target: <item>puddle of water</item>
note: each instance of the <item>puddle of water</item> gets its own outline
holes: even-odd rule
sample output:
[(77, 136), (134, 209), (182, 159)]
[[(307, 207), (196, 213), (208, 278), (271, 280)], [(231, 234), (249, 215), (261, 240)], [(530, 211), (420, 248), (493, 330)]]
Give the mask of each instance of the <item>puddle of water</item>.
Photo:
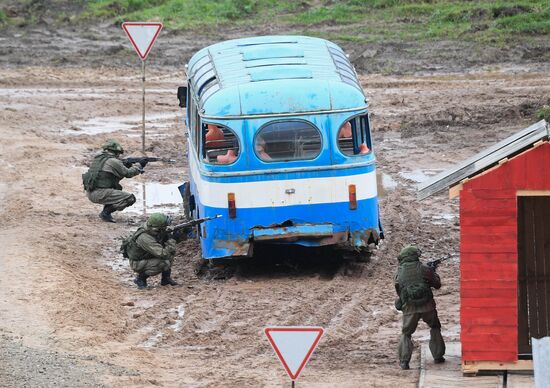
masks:
[(3, 110), (9, 110), (13, 111), (24, 110), (32, 108), (34, 108), (34, 106), (30, 104), (20, 103), (8, 103), (4, 104), (0, 104), (0, 109)]
[(0, 88), (0, 96), (5, 96), (18, 98), (39, 97), (59, 97), (64, 99), (73, 98), (92, 98), (113, 99), (117, 96), (106, 94), (117, 90), (113, 89), (104, 90), (98, 89), (77, 89), (79, 90), (71, 89), (30, 89), (4, 88)]
[(137, 199), (136, 203), (132, 206), (124, 210), (123, 213), (134, 213), (148, 214), (157, 212), (170, 213), (181, 213), (183, 210), (183, 205), (182, 198), (178, 189), (179, 184), (164, 184), (156, 182), (149, 183), (135, 184), (135, 190), (131, 190), (134, 192)]
[(432, 218), (432, 224), (437, 225), (443, 225), (448, 224), (449, 221), (453, 221), (455, 219), (455, 215), (451, 214), (437, 214), (439, 215), (434, 215), (430, 218)]
[(383, 173), (379, 170), (376, 171), (377, 179), (377, 192), (379, 198), (383, 198), (386, 194), (388, 192), (393, 190), (397, 187), (397, 183), (390, 175)]
[(403, 178), (408, 179), (414, 181), (418, 183), (421, 183), (436, 175), (437, 174), (443, 170), (430, 169), (424, 170), (416, 169), (418, 170), (408, 171), (403, 171), (399, 173)]
[(177, 332), (181, 330), (183, 326), (183, 320), (185, 313), (185, 309), (183, 304), (182, 304), (177, 307), (178, 318), (174, 324), (169, 327), (176, 332)]
[[(97, 117), (82, 121), (76, 121), (72, 123), (72, 128), (78, 128), (65, 131), (74, 135), (81, 135), (83, 134), (90, 135), (141, 128), (142, 117), (138, 115), (130, 116)], [(147, 115), (145, 124), (146, 132), (146, 136), (149, 136), (148, 130), (153, 129), (161, 129), (170, 127), (178, 114), (174, 113), (159, 113), (161, 114)], [(133, 134), (133, 136), (141, 136), (141, 132), (138, 134)], [(160, 133), (155, 134), (160, 136)]]
[(146, 348), (150, 348), (155, 346), (159, 343), (163, 336), (163, 332), (159, 332), (154, 335), (148, 338), (146, 341), (142, 342), (141, 346)]

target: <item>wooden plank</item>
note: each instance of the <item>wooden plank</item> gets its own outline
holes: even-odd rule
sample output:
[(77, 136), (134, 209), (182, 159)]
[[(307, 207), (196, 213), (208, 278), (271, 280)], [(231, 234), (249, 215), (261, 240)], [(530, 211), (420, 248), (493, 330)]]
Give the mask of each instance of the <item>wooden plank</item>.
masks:
[(527, 128), (489, 147), (483, 151), (422, 183), (418, 187), (418, 198), (423, 199), (448, 187), (464, 179), (472, 176), (481, 170), (488, 168), (502, 159), (510, 156), (530, 146), (540, 140), (548, 137), (545, 120), (541, 120)]
[(501, 280), (494, 282), (487, 283), (487, 281), (483, 279), (473, 279), (461, 278), (461, 289), (474, 288), (482, 288), (488, 290), (488, 291), (493, 290), (507, 289), (512, 288), (516, 288), (517, 279)]
[[(517, 263), (517, 254), (515, 253), (503, 252), (505, 253), (468, 253), (460, 256), (460, 263), (479, 263), (483, 262), (492, 263)], [(495, 226), (496, 229), (502, 226)], [(488, 287), (491, 285), (487, 285)]]
[(479, 218), (478, 214), (474, 215), (464, 215), (461, 210), (460, 215), (460, 222), (461, 228), (474, 225), (481, 226), (485, 226), (512, 225), (516, 225), (516, 213), (512, 216), (493, 216), (495, 215), (480, 217)]
[(516, 239), (517, 233), (517, 225), (506, 225), (484, 226), (475, 226), (470, 226), (461, 228), (460, 233), (461, 238), (474, 238), (481, 239), (487, 236), (511, 236), (511, 238)]
[[(478, 351), (472, 351), (466, 350), (462, 346), (462, 363), (466, 362), (470, 363), (475, 362), (508, 362), (512, 363), (517, 361), (517, 352), (502, 352), (488, 351), (484, 352)], [(475, 370), (474, 374), (480, 370)], [(494, 361), (498, 359), (500, 361)], [(464, 367), (462, 370), (464, 371)]]
[(484, 278), (485, 275), (492, 278), (490, 274), (486, 274), (486, 272), (501, 272), (506, 273), (512, 271), (515, 279), (517, 275), (517, 263), (513, 262), (503, 263), (496, 261), (480, 261), (478, 262), (461, 262), (460, 267), (461, 271), (468, 270), (481, 272), (478, 278)]
[(517, 196), (550, 196), (550, 190), (518, 190), (517, 192)]
[(490, 296), (494, 298), (511, 299), (515, 300), (517, 296), (517, 287), (509, 287), (511, 288), (498, 289), (476, 288), (461, 288), (460, 296), (462, 302), (466, 299), (483, 297)]
[(531, 212), (528, 205), (529, 197), (518, 198), (518, 354), (527, 354), (531, 352), (528, 316), (527, 289), (527, 284), (526, 273), (527, 275), (526, 265), (527, 257), (533, 254), (533, 250), (531, 244), (529, 243), (530, 239), (527, 226), (530, 220), (529, 216)]
[(465, 239), (460, 241), (460, 250), (461, 254), (466, 253), (517, 253), (517, 246), (516, 242), (510, 239), (504, 238), (497, 239), (493, 237), (491, 241), (475, 240)]
[(461, 183), (454, 186), (452, 186), (449, 190), (449, 199), (451, 199), (455, 198), (459, 196), (461, 191), (463, 188), (463, 184)]
[[(462, 306), (461, 311), (461, 317), (467, 318), (470, 317), (474, 319), (483, 317), (490, 318), (501, 319), (499, 318), (517, 317), (517, 312), (515, 307), (491, 307), (493, 306), (476, 307)], [(510, 325), (509, 321), (507, 320), (502, 323), (505, 325)], [(488, 324), (496, 324), (492, 322)]]
[(507, 335), (511, 332), (514, 332), (516, 329), (516, 325), (466, 325), (461, 328), (461, 335), (465, 336), (476, 335), (496, 335), (500, 336)]
[(461, 307), (512, 307), (516, 308), (517, 306), (516, 295), (511, 298), (495, 297), (475, 297), (471, 298), (469, 297), (465, 297), (461, 295)]
[(461, 208), (460, 213), (460, 217), (474, 217), (478, 218), (499, 217), (516, 217), (517, 213), (516, 205), (514, 200), (513, 206), (509, 206), (500, 208), (484, 208), (480, 205), (481, 206), (476, 206)]
[[(500, 370), (510, 370), (517, 371), (521, 370), (528, 371), (533, 370), (533, 364), (532, 360), (519, 360), (512, 362), (484, 361), (462, 361), (462, 371), (465, 373), (478, 373), (479, 371)], [(464, 351), (463, 354), (464, 357)]]
[(479, 311), (473, 311), (467, 312), (461, 311), (461, 325), (501, 325), (506, 326), (513, 325), (517, 325), (517, 315), (505, 316), (500, 315), (498, 316), (485, 315), (481, 315)]
[(512, 198), (515, 200), (517, 189), (497, 189), (487, 188), (481, 189), (480, 187), (475, 189), (471, 189), (465, 190), (465, 193), (468, 193), (468, 196), (472, 196), (476, 199), (485, 199), (489, 200), (504, 199), (508, 199)]
[(531, 337), (539, 339), (550, 335), (550, 311), (547, 306), (550, 295), (550, 226), (546, 225), (550, 217), (550, 197), (531, 197), (534, 205), (535, 223), (535, 236), (534, 240), (535, 250), (534, 270), (533, 277), (529, 281), (534, 284), (535, 294), (535, 303), (530, 314), (536, 322)]

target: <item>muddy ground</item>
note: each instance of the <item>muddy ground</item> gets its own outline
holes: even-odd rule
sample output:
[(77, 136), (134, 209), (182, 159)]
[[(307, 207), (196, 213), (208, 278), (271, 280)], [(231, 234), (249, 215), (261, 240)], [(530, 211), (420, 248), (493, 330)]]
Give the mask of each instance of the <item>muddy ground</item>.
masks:
[[(180, 244), (172, 273), (182, 286), (167, 288), (153, 280), (149, 289), (139, 292), (133, 283), (131, 270), (118, 252), (121, 237), (134, 230), (151, 211), (160, 210), (181, 213), (173, 188), (187, 177), (187, 160), (182, 111), (177, 106), (175, 91), (184, 79), (183, 68), (174, 66), (187, 60), (192, 51), (219, 37), (206, 36), (163, 51), (167, 61), (153, 57), (147, 73), (147, 154), (174, 159), (175, 163), (149, 164), (144, 175), (122, 183), (139, 198), (134, 208), (114, 215), (119, 223), (105, 224), (98, 219), (99, 207), (89, 202), (81, 189), (81, 175), (101, 143), (108, 138), (120, 139), (129, 154), (139, 155), (141, 101), (140, 70), (120, 31), (109, 28), (99, 37), (42, 31), (8, 31), (0, 41), (2, 73), (0, 80), (0, 248), (0, 385), (17, 386), (271, 386), (291, 385), (261, 330), (268, 325), (321, 325), (327, 331), (299, 381), (299, 386), (324, 387), (412, 387), (418, 382), (419, 352), (414, 353), (410, 371), (398, 370), (396, 350), (400, 328), (400, 315), (393, 307), (394, 292), (392, 282), (397, 252), (406, 243), (420, 244), (428, 259), (451, 253), (454, 258), (438, 269), (445, 285), (435, 293), (446, 341), (459, 341), (458, 200), (441, 193), (419, 203), (415, 184), (534, 122), (534, 111), (550, 101), (550, 79), (544, 62), (505, 58), (502, 65), (482, 61), (474, 66), (430, 69), (417, 60), (419, 73), (408, 75), (384, 75), (379, 72), (362, 72), (361, 80), (372, 105), (374, 147), (378, 162), (382, 218), (387, 238), (366, 260), (331, 251), (260, 251), (251, 259), (204, 266), (195, 241)], [(428, 341), (429, 332), (423, 324), (414, 336), (416, 343)], [(403, 52), (396, 50), (392, 61), (400, 62)], [(175, 43), (179, 37), (168, 34), (167, 38)], [(231, 31), (230, 36), (251, 34)]]

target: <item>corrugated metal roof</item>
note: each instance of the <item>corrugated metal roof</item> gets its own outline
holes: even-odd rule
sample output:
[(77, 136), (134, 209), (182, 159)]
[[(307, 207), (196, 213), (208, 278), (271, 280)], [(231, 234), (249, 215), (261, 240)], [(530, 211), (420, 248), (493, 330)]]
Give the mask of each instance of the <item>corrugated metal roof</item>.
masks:
[[(301, 36), (266, 36), (231, 40), (212, 45), (201, 50), (192, 57), (188, 65), (188, 79), (193, 90), (197, 92), (199, 99), (199, 107), (206, 110), (205, 115), (214, 115), (270, 113), (287, 113), (313, 110), (330, 110), (343, 105), (348, 108), (359, 108), (365, 106), (365, 97), (353, 67), (342, 50), (335, 44), (323, 39)], [(251, 95), (263, 99), (262, 106), (258, 108), (249, 105), (246, 110), (236, 98), (241, 101)], [(310, 88), (314, 91), (324, 89), (330, 94), (325, 103), (319, 104), (317, 93), (311, 93)], [(218, 93), (215, 103), (206, 103)], [(264, 103), (273, 97), (273, 103)], [(223, 101), (232, 105), (229, 109)], [(297, 91), (297, 87), (306, 88)], [(296, 105), (296, 100), (303, 102)], [(285, 93), (288, 100), (285, 104)], [(277, 83), (267, 82), (277, 80)], [(271, 110), (265, 109), (271, 105)], [(225, 106), (219, 108), (220, 103)]]
[(540, 140), (550, 138), (550, 126), (544, 119), (501, 141), (468, 159), (435, 176), (427, 181), (422, 183), (418, 187), (418, 198), (423, 199), (429, 196), (454, 185), (464, 179), (473, 177), (481, 172), (490, 168), (495, 165), (501, 160), (518, 154), (529, 148), (535, 143)]

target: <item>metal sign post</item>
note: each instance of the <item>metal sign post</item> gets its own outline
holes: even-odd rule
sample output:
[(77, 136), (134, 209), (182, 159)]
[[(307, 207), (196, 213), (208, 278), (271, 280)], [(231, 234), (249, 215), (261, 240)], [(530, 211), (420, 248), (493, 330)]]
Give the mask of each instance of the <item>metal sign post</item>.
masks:
[(142, 60), (142, 152), (145, 156), (145, 66), (146, 60)]
[(142, 61), (142, 152), (145, 156), (145, 62), (150, 51), (163, 26), (162, 23), (132, 22), (124, 22), (122, 26), (138, 55)]

